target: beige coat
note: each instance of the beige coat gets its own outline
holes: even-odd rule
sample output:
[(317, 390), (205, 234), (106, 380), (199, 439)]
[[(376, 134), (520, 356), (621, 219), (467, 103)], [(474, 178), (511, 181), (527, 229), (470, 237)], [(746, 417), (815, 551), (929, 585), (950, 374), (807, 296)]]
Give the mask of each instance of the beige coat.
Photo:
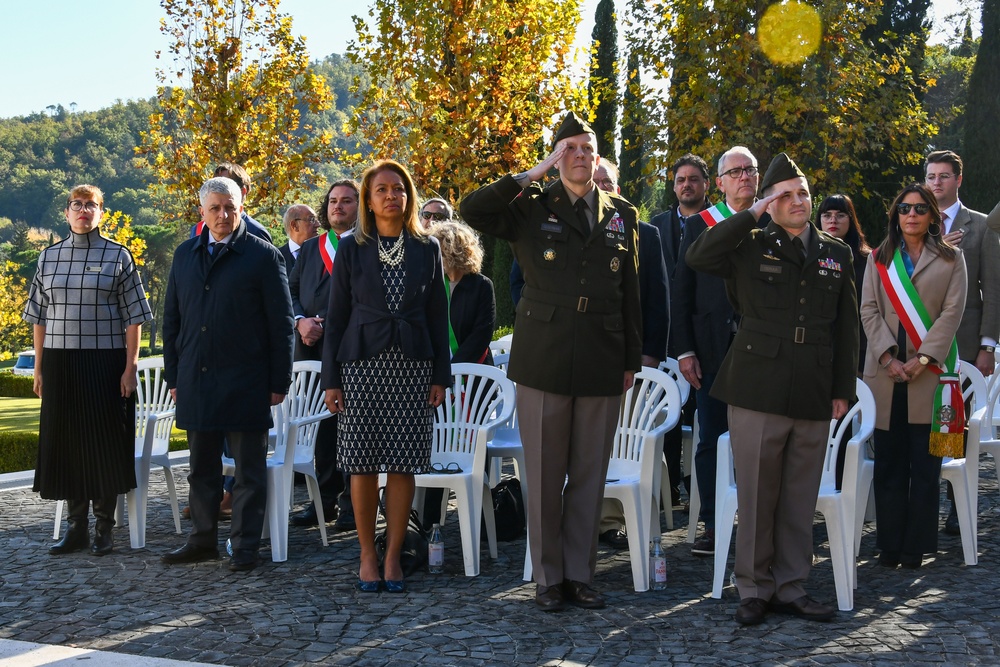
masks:
[[(919, 350), (914, 349), (912, 342), (907, 338), (905, 357), (908, 361), (919, 352), (937, 360), (945, 360), (963, 315), (966, 301), (967, 283), (966, 265), (960, 251), (956, 261), (948, 261), (939, 255), (936, 247), (926, 244), (915, 266), (911, 280), (930, 316), (933, 323)], [(885, 369), (880, 368), (879, 359), (886, 351), (895, 351), (899, 319), (882, 285), (873, 254), (869, 258), (865, 275), (860, 309), (861, 321), (868, 339), (868, 347), (864, 368), (863, 379), (874, 394), (877, 409), (876, 428), (889, 429), (890, 411), (894, 383)], [(908, 387), (908, 422), (923, 424), (931, 423), (933, 397), (938, 381), (938, 375), (924, 370)]]

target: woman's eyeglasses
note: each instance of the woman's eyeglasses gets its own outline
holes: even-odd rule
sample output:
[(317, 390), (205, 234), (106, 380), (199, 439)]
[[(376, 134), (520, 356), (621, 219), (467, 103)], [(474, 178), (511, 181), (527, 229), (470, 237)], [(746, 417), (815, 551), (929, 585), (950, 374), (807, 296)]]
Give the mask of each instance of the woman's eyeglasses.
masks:
[(913, 208), (918, 215), (924, 215), (928, 213), (930, 209), (929, 205), (924, 203), (918, 204), (901, 203), (897, 205), (897, 210), (900, 215), (908, 215)]
[(80, 200), (72, 200), (68, 206), (73, 212), (79, 212), (85, 209), (89, 212), (95, 212), (102, 207), (97, 202), (91, 201), (84, 202)]

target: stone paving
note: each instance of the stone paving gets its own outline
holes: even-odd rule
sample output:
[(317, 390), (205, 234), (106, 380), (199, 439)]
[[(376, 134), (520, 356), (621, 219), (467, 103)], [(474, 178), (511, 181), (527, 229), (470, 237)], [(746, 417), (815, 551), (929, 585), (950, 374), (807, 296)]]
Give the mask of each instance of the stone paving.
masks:
[[(446, 525), (446, 574), (418, 574), (409, 579), (409, 591), (403, 595), (358, 593), (354, 588), (358, 550), (354, 534), (331, 534), (330, 547), (322, 548), (317, 529), (290, 528), (288, 562), (272, 564), (267, 542), (262, 549), (263, 565), (248, 575), (229, 573), (225, 561), (168, 567), (158, 557), (183, 543), (184, 536), (174, 535), (162, 476), (154, 471), (145, 550), (129, 550), (127, 528), (116, 529), (116, 552), (102, 559), (85, 554), (48, 557), (54, 505), (26, 489), (1, 491), (0, 536), (4, 557), (0, 567), (0, 638), (150, 657), (225, 665), (622, 665), (793, 665), (1000, 664), (999, 495), (991, 459), (984, 457), (979, 512), (979, 566), (964, 566), (960, 538), (941, 534), (938, 555), (919, 570), (886, 570), (875, 565), (873, 529), (868, 525), (862, 542), (854, 612), (841, 612), (833, 623), (821, 624), (771, 615), (763, 625), (744, 629), (733, 622), (736, 590), (727, 586), (722, 601), (710, 598), (712, 559), (691, 556), (682, 512), (674, 513), (678, 528), (664, 534), (670, 586), (663, 592), (634, 593), (627, 553), (601, 548), (596, 585), (608, 596), (608, 609), (544, 614), (533, 608), (533, 585), (521, 581), (524, 539), (500, 544), (499, 559), (491, 560), (485, 547), (480, 577), (464, 577), (457, 520)], [(816, 599), (836, 603), (824, 523), (816, 522), (816, 561), (809, 588)], [(296, 501), (304, 501), (304, 487), (296, 488)], [(223, 522), (219, 538), (224, 541), (229, 527)], [(181, 478), (178, 491), (186, 495), (186, 484)]]

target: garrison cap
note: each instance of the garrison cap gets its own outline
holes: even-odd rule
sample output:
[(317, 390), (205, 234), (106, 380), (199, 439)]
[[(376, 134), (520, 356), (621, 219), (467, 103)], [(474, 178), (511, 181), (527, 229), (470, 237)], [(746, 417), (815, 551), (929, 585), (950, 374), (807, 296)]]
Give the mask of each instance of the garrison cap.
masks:
[(762, 192), (768, 188), (780, 182), (791, 179), (800, 178), (806, 178), (802, 172), (786, 153), (782, 152), (773, 158), (764, 176), (760, 186)]
[(590, 125), (573, 111), (569, 111), (563, 119), (553, 139), (552, 144), (553, 149), (560, 140), (582, 134), (595, 134)]

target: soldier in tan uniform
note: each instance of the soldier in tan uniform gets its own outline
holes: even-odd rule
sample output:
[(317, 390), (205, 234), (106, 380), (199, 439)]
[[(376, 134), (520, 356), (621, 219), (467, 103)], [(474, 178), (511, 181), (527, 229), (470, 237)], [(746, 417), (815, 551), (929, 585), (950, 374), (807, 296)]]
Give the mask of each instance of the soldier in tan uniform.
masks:
[[(811, 202), (807, 180), (795, 164), (783, 153), (774, 158), (762, 181), (763, 199), (705, 231), (689, 248), (685, 258), (691, 268), (723, 277), (735, 310), (741, 317), (738, 330), (710, 394), (729, 405), (729, 424), (735, 465), (739, 513), (734, 574), (741, 599), (735, 620), (746, 625), (761, 623), (769, 610), (815, 620), (830, 620), (836, 609), (810, 599), (803, 588), (812, 564), (812, 526), (831, 418), (842, 418), (855, 394), (859, 327), (852, 252), (845, 243), (810, 226)], [(773, 217), (764, 229), (753, 229), (765, 210)]]
[[(623, 198), (595, 187), (594, 175), (599, 159), (593, 130), (575, 114), (568, 113), (556, 134), (552, 154), (526, 172), (503, 178), (472, 193), (460, 203), (461, 217), (475, 228), (509, 242), (524, 274), (525, 285), (518, 305), (508, 375), (518, 384), (517, 405), (520, 433), (525, 452), (528, 493), (528, 524), (537, 605), (546, 612), (561, 609), (568, 602), (586, 608), (603, 608), (604, 597), (590, 587), (595, 572), (599, 515), (621, 396), (640, 367), (641, 321), (637, 267), (637, 210)], [(559, 180), (544, 189), (539, 183), (551, 167), (559, 169)]]

